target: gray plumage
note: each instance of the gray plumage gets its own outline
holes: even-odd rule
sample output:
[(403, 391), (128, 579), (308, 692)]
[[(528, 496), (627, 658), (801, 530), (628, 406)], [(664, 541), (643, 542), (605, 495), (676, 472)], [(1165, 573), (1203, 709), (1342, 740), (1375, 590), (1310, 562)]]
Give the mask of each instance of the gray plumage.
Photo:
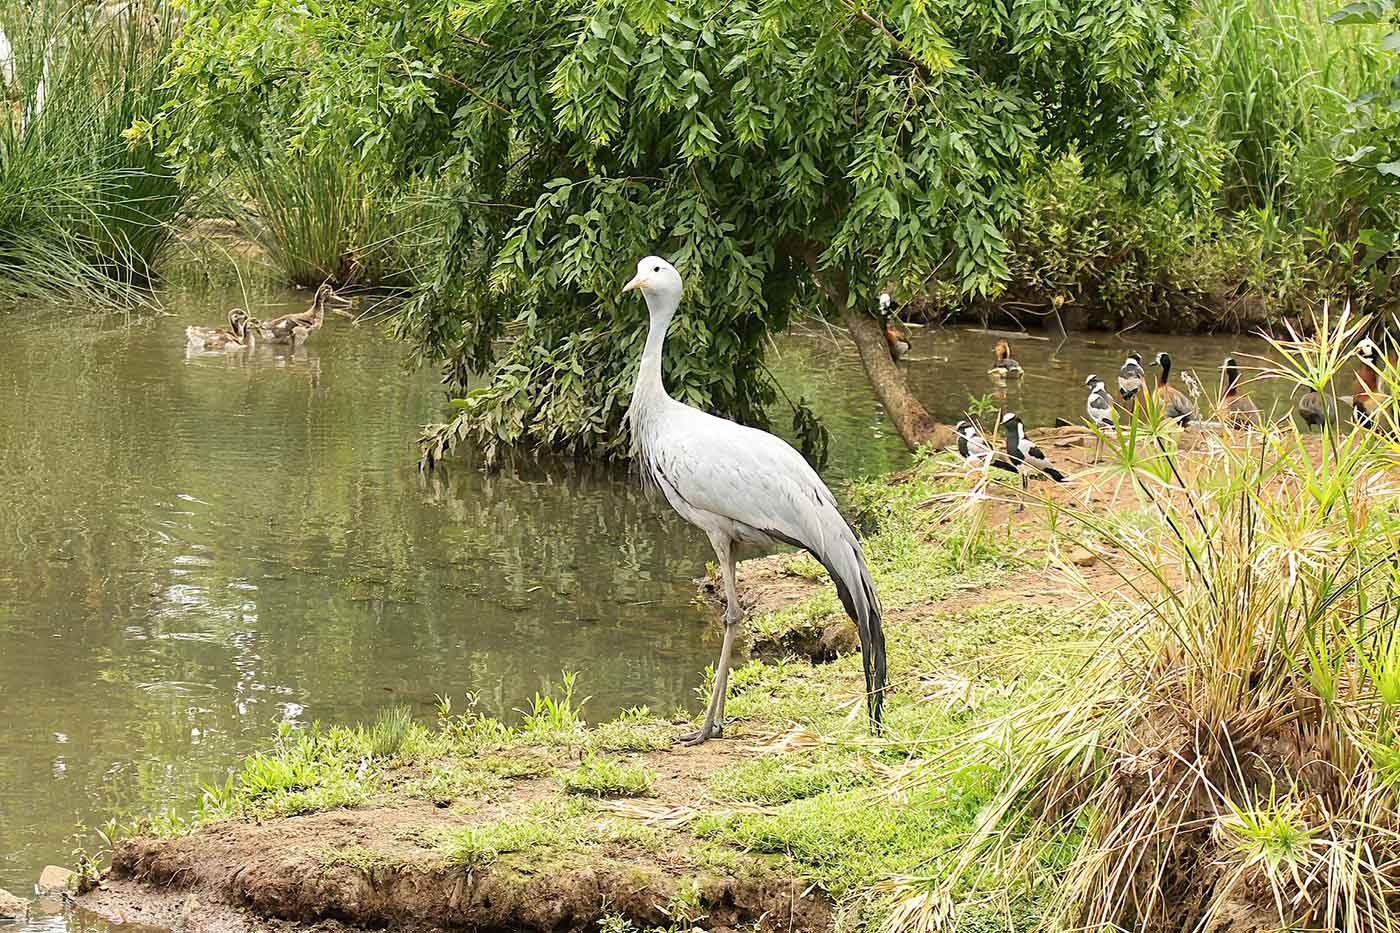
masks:
[(1143, 386), (1144, 374), (1141, 364), (1141, 355), (1134, 351), (1129, 353), (1125, 361), (1120, 368), (1117, 380), (1118, 389), (1122, 398), (1125, 402), (1131, 402)]
[(1018, 472), (1013, 464), (995, 452), (978, 430), (970, 421), (964, 420), (955, 425), (958, 438), (958, 451), (963, 460), (973, 466), (981, 467), (990, 466), (1010, 472)]
[(887, 668), (880, 606), (860, 543), (840, 513), (833, 495), (799, 452), (774, 435), (711, 415), (672, 399), (663, 387), (662, 362), (666, 331), (678, 307), (683, 286), (678, 273), (667, 261), (649, 256), (638, 263), (637, 274), (623, 290), (641, 289), (650, 313), (650, 324), (628, 413), (635, 456), (645, 477), (657, 485), (678, 514), (707, 534), (720, 565), (726, 593), (726, 627), (710, 703), (701, 730), (682, 739), (693, 744), (721, 734), (732, 641), (742, 614), (735, 586), (735, 546), (744, 542), (765, 545), (781, 542), (805, 549), (826, 568), (860, 637), (867, 692), (867, 709), (873, 729), (879, 730)]
[(1045, 454), (1026, 434), (1022, 420), (1013, 412), (1006, 412), (1001, 419), (1005, 429), (1007, 454), (1021, 475), (1023, 489), (1031, 475), (1044, 476), (1058, 483), (1067, 482), (1067, 476), (1053, 465)]
[(1085, 381), (1085, 385), (1090, 389), (1086, 403), (1086, 411), (1091, 424), (1101, 428), (1112, 428), (1114, 423), (1113, 401), (1106, 389), (1105, 383), (1095, 375), (1090, 374)]

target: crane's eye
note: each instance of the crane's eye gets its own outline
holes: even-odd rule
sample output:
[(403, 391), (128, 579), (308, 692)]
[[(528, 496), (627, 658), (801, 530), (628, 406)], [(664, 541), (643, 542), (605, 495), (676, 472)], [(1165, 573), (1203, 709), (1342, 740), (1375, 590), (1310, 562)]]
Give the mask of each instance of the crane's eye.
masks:
[(660, 267), (658, 266), (654, 266), (653, 270), (654, 272), (658, 272), (660, 271)]

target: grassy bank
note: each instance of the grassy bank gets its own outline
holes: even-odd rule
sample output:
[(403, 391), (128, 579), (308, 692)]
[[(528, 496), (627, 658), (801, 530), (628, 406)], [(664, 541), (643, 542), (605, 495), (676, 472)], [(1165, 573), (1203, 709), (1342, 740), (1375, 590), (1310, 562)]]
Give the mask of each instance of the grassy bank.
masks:
[[(288, 730), (219, 787), (207, 788), (192, 818), (162, 816), (125, 829), (96, 907), (112, 896), (246, 906), (258, 917), (310, 922), (332, 917), (363, 925), (609, 930), (714, 928), (1027, 931), (1035, 929), (1393, 930), (1392, 895), (1400, 889), (1395, 710), (1400, 707), (1400, 505), (1394, 485), (1393, 436), (1349, 427), (1306, 438), (1284, 423), (1266, 433), (1177, 428), (1151, 403), (1109, 437), (1103, 462), (1091, 464), (1092, 436), (1082, 429), (1037, 432), (1042, 445), (1074, 481), (1033, 491), (1034, 508), (1017, 512), (1023, 493), (988, 472), (932, 457), (902, 474), (848, 491), (884, 605), (893, 683), (884, 733), (867, 735), (859, 661), (828, 583), (806, 556), (779, 555), (741, 565), (740, 591), (752, 598), (750, 660), (733, 673), (725, 738), (694, 749), (670, 747), (685, 720), (641, 709), (589, 726), (584, 685), (569, 676), (514, 724), (446, 703), (432, 726), (392, 710), (367, 727)], [(1319, 338), (1278, 344), (1279, 368), (1264, 375), (1327, 392), (1350, 377), (1349, 353), (1368, 322), (1345, 317), (1321, 322)]]
[[(1101, 617), (1066, 594), (1031, 607), (1049, 589), (1069, 588), (1020, 533), (1010, 541), (1003, 526), (970, 539), (971, 521), (948, 496), (964, 479), (932, 461), (898, 484), (868, 483), (852, 491), (864, 519), (875, 527), (868, 549), (887, 615), (891, 669), (897, 672), (885, 736), (871, 738), (865, 731), (858, 655), (816, 664), (803, 654), (815, 633), (847, 624), (818, 569), (803, 555), (781, 555), (744, 565), (740, 587), (760, 601), (751, 617), (756, 658), (734, 672), (726, 738), (694, 750), (670, 747), (684, 723), (641, 709), (589, 726), (584, 684), (569, 678), (513, 725), (445, 702), (438, 723), (424, 726), (391, 711), (367, 727), (288, 730), (220, 787), (206, 788), (192, 818), (161, 816), (123, 830), (116, 875), (152, 881), (173, 870), (206, 901), (234, 893), (265, 915), (305, 920), (347, 914), (360, 921), (487, 922), (511, 904), (513, 922), (539, 929), (558, 923), (653, 927), (751, 923), (826, 928), (835, 922), (873, 926), (888, 915), (894, 894), (880, 885), (912, 872), (969, 833), (998, 780), (994, 769), (971, 769), (937, 785), (910, 786), (908, 776), (930, 766), (979, 724), (1055, 687)], [(384, 893), (409, 875), (450, 902), (459, 878), (468, 886), (449, 917), (420, 904), (351, 908), (346, 900), (365, 883)], [(989, 912), (976, 922), (981, 929), (1020, 929), (1035, 912), (1035, 897), (1026, 896), (1009, 919)], [(294, 890), (265, 878), (269, 845), (306, 877)], [(526, 904), (544, 877), (562, 893), (554, 913), (531, 920)], [(1012, 572), (1034, 572), (1038, 585), (1008, 588)], [(470, 892), (497, 891), (489, 910)], [(629, 883), (646, 895), (626, 896)]]

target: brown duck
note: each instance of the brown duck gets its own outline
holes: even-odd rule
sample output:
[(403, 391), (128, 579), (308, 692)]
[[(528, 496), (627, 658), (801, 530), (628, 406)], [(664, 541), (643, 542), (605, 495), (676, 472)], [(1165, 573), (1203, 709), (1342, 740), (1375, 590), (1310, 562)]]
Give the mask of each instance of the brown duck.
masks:
[(318, 289), (311, 305), (306, 311), (285, 315), (269, 321), (251, 320), (251, 326), (264, 343), (296, 346), (322, 326), (326, 305), (332, 302), (343, 307), (349, 305), (349, 301), (337, 295), (329, 283), (323, 283)]
[(197, 352), (246, 349), (253, 346), (254, 335), (250, 327), (251, 318), (242, 308), (234, 308), (228, 312), (228, 329), (199, 326), (191, 326), (186, 329), (187, 349)]

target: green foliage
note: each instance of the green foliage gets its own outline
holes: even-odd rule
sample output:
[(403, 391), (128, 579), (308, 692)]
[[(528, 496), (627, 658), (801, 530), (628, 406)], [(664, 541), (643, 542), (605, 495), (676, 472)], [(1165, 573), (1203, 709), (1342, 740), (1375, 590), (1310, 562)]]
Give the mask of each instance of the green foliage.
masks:
[(672, 743), (674, 730), (668, 722), (653, 716), (646, 706), (625, 709), (616, 717), (591, 729), (588, 738), (590, 748), (613, 752), (643, 752), (654, 751), (669, 747)]
[(561, 694), (557, 696), (549, 692), (534, 694), (531, 711), (526, 712), (520, 728), (521, 732), (529, 741), (552, 744), (569, 744), (582, 739), (584, 726), (580, 711), (587, 699), (575, 702), (574, 693), (578, 676), (577, 672), (566, 672), (562, 675)]
[(162, 5), (137, 3), (117, 15), (81, 10), (69, 14), (42, 3), (20, 16), (0, 15), (0, 22), (14, 46), (17, 104), (0, 108), (0, 289), (8, 296), (79, 296), (100, 303), (142, 300), (137, 290), (156, 278), (158, 265), (189, 192), (147, 142), (125, 140), (122, 132), (170, 106), (174, 98), (165, 81), (174, 25)]
[[(617, 290), (638, 256), (660, 251), (677, 264), (688, 284), (666, 371), (675, 396), (759, 424), (774, 392), (762, 364), (765, 336), (785, 325), (797, 297), (812, 294), (818, 268), (847, 278), (857, 301), (888, 279), (912, 285), (935, 275), (962, 295), (995, 295), (1009, 276), (1010, 233), (1022, 220), (1023, 185), (1075, 146), (1090, 173), (1116, 172), (1135, 196), (1171, 181), (1194, 190), (1211, 174), (1194, 139), (1171, 116), (1169, 87), (1186, 66), (1185, 0), (890, 2), (862, 9), (840, 0), (803, 4), (706, 0), (515, 3), (510, 0), (421, 0), (389, 7), (369, 3), (248, 5), (239, 0), (190, 0), (171, 80), (181, 101), (146, 128), (190, 177), (204, 177), (279, 146), (310, 157), (355, 155), (366, 174), (404, 184), (432, 176), (451, 205), (441, 265), (402, 311), (397, 326), (425, 358), (449, 360), (448, 382), (462, 397), (457, 422), (429, 439), (433, 456), (461, 438), (476, 438), (493, 459), (505, 444), (619, 454), (627, 449), (620, 425), (645, 320), (638, 300), (621, 301)], [(518, 339), (501, 348), (507, 326)], [(472, 373), (487, 377), (468, 393)]]
[(860, 768), (860, 762), (848, 756), (832, 754), (815, 757), (809, 756), (768, 756), (717, 771), (709, 776), (708, 782), (715, 799), (773, 804), (779, 804), (815, 796), (825, 792), (854, 788), (870, 782), (872, 778), (868, 770)]
[(589, 751), (577, 767), (560, 775), (561, 784), (567, 793), (598, 797), (631, 797), (647, 795), (655, 779), (654, 772), (642, 766), (628, 764), (619, 760), (602, 758)]

